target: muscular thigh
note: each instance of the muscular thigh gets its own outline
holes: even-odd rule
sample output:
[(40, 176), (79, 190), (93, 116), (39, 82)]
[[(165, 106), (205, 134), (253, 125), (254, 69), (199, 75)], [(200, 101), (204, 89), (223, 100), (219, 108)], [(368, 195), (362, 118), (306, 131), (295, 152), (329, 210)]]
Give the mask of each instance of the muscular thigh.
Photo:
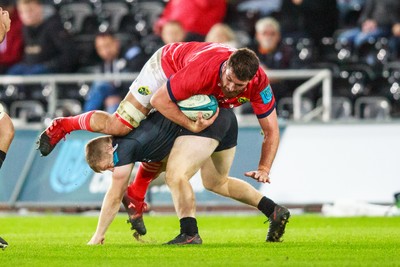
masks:
[(190, 179), (201, 167), (206, 161), (213, 153), (219, 142), (214, 139), (198, 136), (181, 136), (176, 139), (173, 147), (169, 156), (167, 166), (167, 177), (172, 179), (177, 178), (184, 176), (185, 178)]
[(203, 183), (206, 187), (221, 183), (225, 179), (228, 177), (233, 161), (235, 155), (236, 147), (232, 148), (213, 153), (211, 157), (206, 160), (204, 164), (201, 168), (201, 174)]

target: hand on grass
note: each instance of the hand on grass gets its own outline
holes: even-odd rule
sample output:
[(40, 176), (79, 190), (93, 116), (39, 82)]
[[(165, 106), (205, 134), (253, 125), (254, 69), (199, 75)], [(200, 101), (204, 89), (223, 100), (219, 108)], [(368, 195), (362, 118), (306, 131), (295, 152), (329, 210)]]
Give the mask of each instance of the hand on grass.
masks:
[(87, 244), (88, 245), (103, 245), (104, 243), (105, 238), (103, 237), (97, 237), (95, 234)]

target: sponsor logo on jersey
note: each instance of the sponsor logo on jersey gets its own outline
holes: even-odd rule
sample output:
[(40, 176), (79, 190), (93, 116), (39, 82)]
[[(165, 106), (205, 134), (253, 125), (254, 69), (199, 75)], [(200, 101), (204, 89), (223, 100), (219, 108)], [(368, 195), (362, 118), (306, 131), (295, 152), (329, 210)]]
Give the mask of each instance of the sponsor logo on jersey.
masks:
[(244, 97), (239, 97), (238, 100), (239, 103), (242, 104), (246, 103), (250, 101), (248, 98)]
[(271, 102), (273, 96), (271, 88), (269, 84), (268, 85), (268, 86), (260, 92), (260, 95), (264, 104), (269, 104), (267, 103)]
[(146, 95), (145, 96), (150, 94), (151, 93), (149, 87), (147, 86), (142, 86), (138, 88), (138, 93), (142, 95)]

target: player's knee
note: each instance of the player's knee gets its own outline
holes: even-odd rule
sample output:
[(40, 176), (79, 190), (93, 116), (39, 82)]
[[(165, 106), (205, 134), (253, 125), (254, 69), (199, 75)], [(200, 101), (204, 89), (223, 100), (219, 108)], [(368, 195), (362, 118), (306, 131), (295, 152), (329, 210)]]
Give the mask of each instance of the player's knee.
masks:
[(165, 176), (165, 181), (168, 186), (174, 188), (179, 187), (182, 182), (186, 182), (185, 176), (182, 174), (174, 173), (172, 174), (167, 172)]
[(123, 136), (129, 133), (129, 132), (133, 129), (127, 126), (119, 120), (117, 118), (115, 114), (107, 118), (107, 121), (105, 125), (105, 132), (108, 134), (116, 136)]
[(214, 192), (218, 192), (223, 185), (226, 184), (227, 180), (228, 179), (221, 178), (223, 179), (215, 179), (211, 178), (209, 179), (206, 177), (202, 177), (202, 182), (205, 189)]

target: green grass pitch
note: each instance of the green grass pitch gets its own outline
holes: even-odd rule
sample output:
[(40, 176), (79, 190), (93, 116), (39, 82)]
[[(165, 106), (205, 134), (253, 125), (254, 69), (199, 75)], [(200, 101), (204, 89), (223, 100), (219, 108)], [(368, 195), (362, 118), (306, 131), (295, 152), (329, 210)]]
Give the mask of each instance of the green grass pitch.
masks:
[(179, 229), (179, 222), (175, 216), (145, 216), (148, 233), (145, 237), (146, 243), (137, 243), (132, 237), (125, 216), (119, 215), (111, 226), (107, 234), (104, 246), (86, 246), (95, 229), (97, 222), (97, 216), (69, 215), (49, 215), (41, 216), (13, 216), (0, 218), (0, 235), (10, 243), (9, 247), (0, 253), (0, 266), (24, 266), (118, 266), (122, 267), (133, 266), (301, 266), (400, 266), (400, 217), (382, 218), (363, 217), (349, 218), (327, 218), (316, 215), (293, 215), (287, 226), (284, 243), (266, 243), (265, 240), (268, 224), (263, 224), (265, 218), (261, 216), (198, 216), (199, 230), (205, 244), (198, 246), (166, 246), (161, 244), (177, 236)]

